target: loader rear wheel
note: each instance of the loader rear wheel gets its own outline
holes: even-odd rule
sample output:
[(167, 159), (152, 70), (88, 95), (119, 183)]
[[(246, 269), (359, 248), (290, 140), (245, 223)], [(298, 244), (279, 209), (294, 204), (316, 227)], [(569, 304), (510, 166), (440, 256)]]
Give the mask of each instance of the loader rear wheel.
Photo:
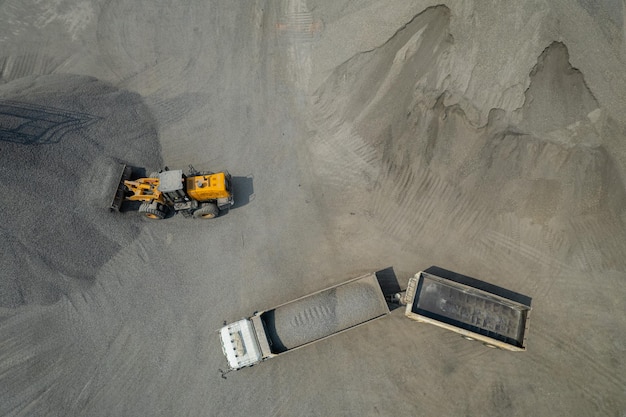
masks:
[(218, 207), (214, 204), (210, 203), (206, 203), (201, 205), (199, 209), (195, 210), (193, 214), (194, 218), (205, 219), (211, 219), (217, 217), (219, 213)]
[(146, 217), (153, 220), (159, 220), (165, 218), (166, 214), (165, 211), (152, 207), (151, 208), (149, 204), (142, 204), (139, 209), (139, 212)]

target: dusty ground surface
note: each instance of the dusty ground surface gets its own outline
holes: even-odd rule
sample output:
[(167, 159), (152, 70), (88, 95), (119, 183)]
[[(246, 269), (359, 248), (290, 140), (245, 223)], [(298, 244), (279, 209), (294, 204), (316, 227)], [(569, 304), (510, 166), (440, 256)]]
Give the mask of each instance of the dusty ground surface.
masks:
[[(308, 1), (288, 0), (235, 2), (118, 0), (0, 0), (0, 169), (2, 197), (0, 308), (0, 415), (12, 416), (66, 415), (186, 416), (567, 415), (626, 416), (626, 190), (625, 9), (622, 1), (522, 1), (508, 6), (470, 1)], [(440, 329), (407, 321), (397, 309), (391, 316), (261, 365), (219, 378), (225, 361), (215, 332), (223, 323), (367, 272), (393, 267), (402, 286), (413, 273), (434, 264), (531, 296), (534, 306), (527, 353), (492, 351)], [(153, 224), (129, 214), (110, 214), (100, 206), (108, 174), (99, 174), (108, 160), (123, 160), (152, 170), (162, 167), (229, 170), (236, 178), (238, 204), (228, 215), (207, 223), (177, 217)]]

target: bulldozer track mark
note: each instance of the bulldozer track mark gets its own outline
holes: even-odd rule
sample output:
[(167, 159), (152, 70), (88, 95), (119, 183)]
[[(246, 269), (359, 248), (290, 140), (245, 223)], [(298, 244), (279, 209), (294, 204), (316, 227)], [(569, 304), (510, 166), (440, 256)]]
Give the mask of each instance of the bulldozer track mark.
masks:
[(91, 392), (88, 396), (90, 402), (98, 402), (110, 395), (116, 385), (127, 392), (133, 392), (138, 385), (146, 381), (141, 381), (142, 376), (137, 371), (138, 361), (142, 362), (140, 356), (141, 352), (137, 347), (133, 345), (133, 330), (127, 326), (122, 326), (109, 345), (105, 353), (92, 373), (99, 380), (112, 381), (103, 386), (102, 383), (96, 385), (91, 388)]
[(169, 98), (159, 95), (155, 97), (151, 95), (150, 100), (150, 105), (155, 108), (156, 112), (158, 115), (159, 124), (163, 126), (168, 126), (181, 121), (188, 116), (192, 118), (197, 115), (189, 113), (199, 113), (199, 109), (195, 112), (192, 111), (196, 109), (192, 104), (184, 100), (173, 98)]
[(496, 274), (505, 274), (514, 273), (520, 284), (524, 284), (525, 291), (534, 296), (544, 296), (552, 291), (553, 286), (559, 281), (559, 277), (565, 274), (576, 272), (570, 266), (555, 258), (550, 256), (519, 241), (519, 239), (508, 237), (501, 233), (490, 230), (476, 242), (475, 251), (475, 256), (484, 258), (496, 256), (500, 259), (502, 264), (507, 265), (506, 271), (497, 271)]
[(7, 100), (0, 100), (0, 141), (12, 142), (27, 145), (40, 145), (58, 143), (69, 133), (76, 130), (83, 129), (97, 122), (99, 118), (93, 115), (26, 103)]
[(274, 417), (279, 417), (287, 415), (289, 411), (285, 411), (286, 407), (289, 403), (290, 399), (290, 395), (281, 395), (277, 400), (272, 403), (272, 406), (270, 411), (269, 416)]
[(310, 13), (294, 13), (287, 16), (287, 18), (280, 22), (276, 23), (276, 29), (280, 32), (286, 33), (292, 37), (304, 40), (312, 39), (319, 35), (323, 29), (323, 24), (321, 20), (313, 20), (313, 19)]
[(11, 81), (17, 79), (32, 75), (44, 75), (53, 73), (55, 69), (59, 67), (61, 60), (39, 53), (32, 53), (23, 55), (0, 57), (0, 79), (7, 81)]
[[(576, 343), (571, 343), (553, 334), (552, 329), (543, 328), (534, 332), (536, 338), (554, 347), (551, 351), (559, 353), (566, 357), (575, 374), (569, 381), (579, 389), (595, 406), (599, 410), (606, 412), (613, 408), (608, 406), (602, 397), (611, 397), (611, 393), (618, 395), (623, 392), (624, 386), (626, 386), (626, 378), (621, 374), (617, 375), (614, 368), (610, 368), (595, 355), (586, 351), (584, 347)], [(556, 358), (552, 361), (531, 355), (531, 360), (548, 372), (559, 372), (559, 366), (563, 365), (563, 359)], [(558, 365), (552, 365), (558, 361)]]
[(315, 19), (312, 14), (308, 9), (305, 1), (299, 0), (286, 0), (285, 9), (275, 25), (276, 30), (280, 33), (288, 36), (291, 38), (299, 40), (311, 40), (319, 36), (323, 29), (323, 24), (321, 20)]
[(570, 343), (566, 340), (561, 338), (549, 329), (546, 328), (542, 329), (537, 329), (538, 331), (534, 333), (536, 338), (545, 342), (552, 346), (556, 346), (562, 352), (571, 358), (573, 362), (580, 364), (587, 364), (589, 369), (592, 369), (601, 376), (603, 381), (607, 381), (612, 385), (616, 387), (623, 388), (626, 384), (626, 378), (623, 374), (621, 377), (615, 374), (614, 369), (608, 367), (598, 360), (596, 356), (589, 352), (580, 344)]
[(471, 197), (455, 186), (425, 169), (415, 172), (408, 167), (404, 166), (389, 173), (386, 177), (379, 180), (376, 185), (374, 206), (376, 213), (382, 213), (382, 222), (388, 233), (407, 239), (431, 229), (454, 228), (466, 237), (472, 238), (486, 225), (490, 210), (475, 198)]
[(586, 217), (571, 219), (569, 224), (572, 229), (572, 234), (574, 242), (578, 246), (574, 256), (574, 260), (580, 269), (586, 271), (602, 271), (613, 268), (622, 271), (626, 271), (626, 260), (622, 254), (626, 249), (626, 237), (621, 233), (615, 233), (621, 229), (618, 221), (608, 216), (586, 216)]
[(189, 69), (184, 60), (171, 57), (162, 60), (148, 67), (140, 72), (131, 74), (119, 82), (119, 86), (125, 88), (138, 92), (144, 96), (149, 97), (154, 95), (171, 98), (177, 96), (181, 90), (181, 85), (185, 79), (189, 74)]
[[(375, 152), (364, 142), (362, 138), (346, 129), (336, 135), (331, 140), (320, 137), (312, 144), (312, 151), (319, 156), (319, 164), (318, 169), (327, 179), (330, 185), (345, 191), (344, 186), (364, 190), (371, 186), (378, 173), (375, 162), (377, 158)], [(339, 170), (342, 175), (336, 175)]]
[(547, 270), (552, 270), (556, 267), (560, 271), (575, 271), (568, 264), (544, 252), (524, 243), (519, 239), (512, 238), (500, 232), (493, 230), (488, 230), (484, 235), (482, 242), (514, 260), (518, 258), (517, 264), (524, 264), (520, 259), (524, 259)]

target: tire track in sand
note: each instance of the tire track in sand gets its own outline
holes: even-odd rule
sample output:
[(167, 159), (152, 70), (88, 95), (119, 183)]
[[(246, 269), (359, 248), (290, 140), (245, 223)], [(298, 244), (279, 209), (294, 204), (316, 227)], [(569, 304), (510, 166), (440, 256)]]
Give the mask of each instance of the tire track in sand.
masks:
[(0, 79), (4, 81), (10, 81), (32, 75), (44, 75), (53, 73), (56, 68), (58, 68), (62, 61), (61, 59), (49, 56), (39, 52), (35, 52), (22, 55), (12, 55), (0, 57)]
[(436, 240), (445, 239), (446, 230), (454, 230), (456, 235), (468, 239), (473, 239), (488, 225), (492, 212), (491, 208), (480, 200), (425, 168), (420, 166), (414, 167), (404, 165), (391, 170), (377, 182), (373, 195), (373, 205), (375, 214), (379, 216), (381, 224), (387, 233), (409, 242), (419, 234), (429, 234)]
[(623, 395), (626, 384), (626, 378), (602, 360), (602, 356), (595, 354), (586, 348), (585, 339), (578, 343), (573, 343), (568, 339), (562, 337), (549, 328), (536, 327), (534, 333), (538, 343), (544, 344), (549, 351), (549, 357), (530, 354), (529, 359), (546, 372), (553, 375), (561, 375), (566, 369), (568, 374), (567, 382), (573, 386), (596, 407), (594, 411), (600, 414), (609, 415), (620, 407), (615, 403), (621, 400), (621, 407), (626, 406)]
[(575, 247), (572, 262), (582, 271), (603, 271), (611, 269), (626, 271), (626, 258), (624, 254), (626, 250), (626, 237), (623, 232), (624, 227), (618, 219), (608, 213), (582, 216), (570, 219), (569, 224), (572, 230), (572, 239)]

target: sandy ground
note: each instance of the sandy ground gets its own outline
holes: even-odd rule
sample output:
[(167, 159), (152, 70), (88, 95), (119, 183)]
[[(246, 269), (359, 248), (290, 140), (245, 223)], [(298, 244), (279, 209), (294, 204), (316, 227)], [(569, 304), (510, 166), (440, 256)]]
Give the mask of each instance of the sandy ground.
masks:
[[(0, 0), (0, 188), (3, 198), (0, 268), (0, 416), (397, 416), (404, 415), (626, 416), (626, 142), (625, 7), (621, 1), (524, 1), (506, 6), (489, 2), (275, 0), (240, 2), (117, 0)], [(435, 264), (533, 297), (533, 308), (527, 353), (495, 352), (438, 328), (409, 321), (396, 309), (389, 317), (221, 379), (219, 369), (226, 366), (215, 331), (224, 323), (365, 273), (392, 267), (401, 286), (413, 273)], [(111, 173), (99, 174), (111, 159), (154, 168), (228, 169), (235, 178), (237, 205), (226, 216), (204, 223), (179, 216), (152, 224), (129, 213), (111, 214), (101, 205)]]

